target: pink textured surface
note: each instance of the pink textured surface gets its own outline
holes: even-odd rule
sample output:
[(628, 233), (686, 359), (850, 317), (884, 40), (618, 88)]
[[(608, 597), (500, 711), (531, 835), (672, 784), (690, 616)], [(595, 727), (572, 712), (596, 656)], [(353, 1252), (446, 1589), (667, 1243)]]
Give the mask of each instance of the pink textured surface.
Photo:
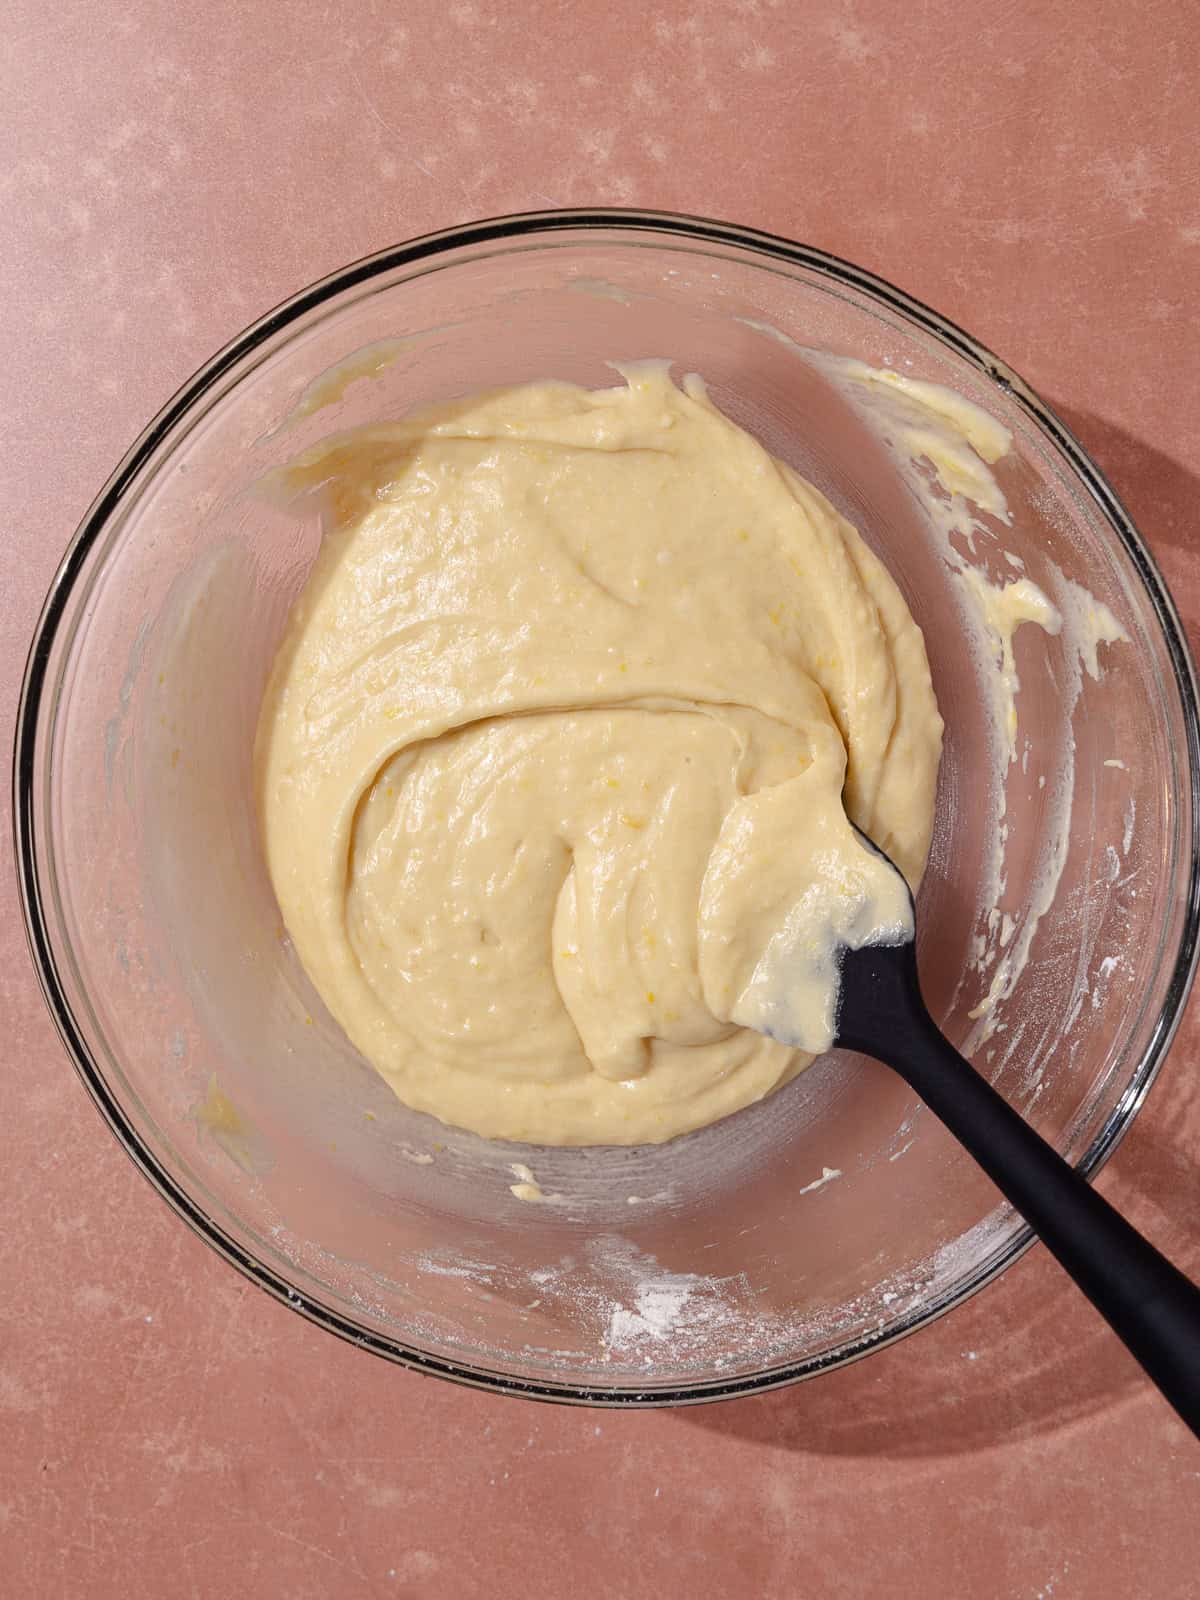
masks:
[[(1197, 40), (1191, 8), (1175, 1), (933, 6), (886, 0), (717, 0), (604, 7), (582, 39), (579, 8), (538, 0), (503, 8), (464, 0), (246, 6), (223, 0), (134, 0), (110, 13), (78, 0), (46, 8), (16, 0), (0, 71), (6, 129), (0, 173), (8, 250), (0, 404), (5, 532), (0, 610), (2, 716), (10, 726), (25, 649), (45, 586), (86, 503), (139, 427), (199, 362), (254, 315), (343, 261), (404, 237), (475, 216), (554, 203), (627, 203), (693, 210), (760, 225), (848, 255), (961, 320), (1058, 404), (1123, 493), (1162, 562), (1194, 634), (1200, 627), (1200, 390)], [(1200, 1451), (1041, 1250), (933, 1330), (852, 1369), (772, 1397), (691, 1412), (613, 1415), (534, 1408), (415, 1378), (341, 1345), (255, 1292), (188, 1233), (140, 1178), (88, 1105), (45, 1017), (25, 952), (9, 858), (3, 874), (0, 1237), (0, 1591), (11, 1595), (498, 1596), (566, 1594), (942, 1595), (1065, 1600), (1194, 1596), (1200, 1560)], [(1194, 1009), (1150, 1102), (1100, 1185), (1195, 1275), (1200, 1269), (1200, 1022)]]

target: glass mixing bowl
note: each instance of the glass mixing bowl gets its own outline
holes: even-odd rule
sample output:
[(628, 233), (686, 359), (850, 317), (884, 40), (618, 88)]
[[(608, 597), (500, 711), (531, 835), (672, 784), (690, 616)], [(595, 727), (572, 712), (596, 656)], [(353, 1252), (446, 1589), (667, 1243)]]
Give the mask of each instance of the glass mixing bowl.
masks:
[[(407, 1365), (499, 1391), (612, 1405), (695, 1402), (778, 1385), (847, 1362), (923, 1325), (988, 1281), (1029, 1243), (1030, 1233), (900, 1081), (880, 1065), (835, 1051), (774, 1098), (660, 1148), (536, 1150), (490, 1143), (414, 1114), (398, 1103), (327, 1016), (290, 949), (264, 869), (252, 806), (251, 746), (265, 673), (319, 534), (254, 491), (261, 474), (325, 433), (483, 387), (551, 376), (605, 386), (612, 359), (664, 356), (705, 376), (716, 402), (833, 497), (885, 558), (924, 631), (947, 732), (935, 844), (920, 902), (922, 970), (935, 1014), (955, 1042), (969, 1041), (988, 976), (967, 961), (989, 932), (1019, 930), (1060, 870), (1022, 973), (974, 1058), (1059, 1151), (1091, 1173), (1116, 1146), (1161, 1064), (1190, 984), (1197, 932), (1197, 719), (1194, 680), (1178, 619), (1154, 563), (1107, 483), (1068, 431), (1018, 377), (954, 326), (875, 277), (817, 251), (743, 228), (653, 213), (563, 211), (481, 223), (421, 239), (345, 268), (264, 317), (211, 361), (154, 420), (103, 490), (72, 543), (47, 601), (28, 662), (16, 747), (16, 839), (29, 936), (48, 1000), (75, 1067), (124, 1146), (182, 1217), (249, 1277), (327, 1329)], [(960, 596), (879, 436), (829, 387), (812, 349), (950, 385), (1012, 430), (1013, 452), (995, 468), (1013, 516), (982, 536), (1060, 601), (1072, 579), (1113, 610), (1128, 639), (1106, 649), (1095, 681), (1062, 642), (1030, 626), (1016, 635), (1020, 759), (991, 777), (987, 673), (965, 643)], [(1003, 902), (989, 907), (982, 890), (1003, 804), (1009, 839)], [(556, 1204), (529, 1204), (513, 1194), (513, 1165), (527, 1165)], [(1052, 814), (1067, 802), (1070, 822), (1056, 846)]]

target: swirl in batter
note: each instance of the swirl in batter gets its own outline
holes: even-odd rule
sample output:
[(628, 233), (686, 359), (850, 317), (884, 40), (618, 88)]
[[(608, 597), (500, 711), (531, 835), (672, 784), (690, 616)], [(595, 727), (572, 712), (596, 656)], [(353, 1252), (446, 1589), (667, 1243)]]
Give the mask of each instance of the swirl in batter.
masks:
[[(547, 382), (493, 393), (325, 441), (286, 469), (292, 489), (321, 488), (328, 531), (294, 611), (264, 698), (257, 743), (260, 801), (266, 857), (285, 922), (314, 985), (350, 1038), (408, 1105), (487, 1136), (550, 1144), (653, 1143), (704, 1125), (759, 1099), (799, 1072), (813, 1056), (751, 1029), (770, 1021), (773, 977), (816, 953), (820, 926), (861, 943), (885, 926), (876, 860), (856, 841), (847, 816), (889, 853), (915, 889), (928, 852), (942, 731), (921, 636), (888, 572), (826, 499), (716, 409), (695, 377), (677, 389), (662, 366), (642, 364), (610, 391)], [(820, 1050), (833, 1037), (828, 984), (806, 1012), (806, 1029), (774, 1029)]]

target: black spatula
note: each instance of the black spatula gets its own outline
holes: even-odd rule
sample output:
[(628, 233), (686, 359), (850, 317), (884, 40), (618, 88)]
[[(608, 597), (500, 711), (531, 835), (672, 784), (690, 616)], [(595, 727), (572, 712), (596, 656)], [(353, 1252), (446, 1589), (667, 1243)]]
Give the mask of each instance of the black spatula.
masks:
[(945, 1038), (928, 1013), (920, 988), (913, 940), (843, 951), (836, 1044), (875, 1057), (898, 1072), (961, 1143), (1025, 1219), (1116, 1332), (1189, 1427), (1200, 1438), (1200, 1290), (1150, 1244), (1045, 1142)]

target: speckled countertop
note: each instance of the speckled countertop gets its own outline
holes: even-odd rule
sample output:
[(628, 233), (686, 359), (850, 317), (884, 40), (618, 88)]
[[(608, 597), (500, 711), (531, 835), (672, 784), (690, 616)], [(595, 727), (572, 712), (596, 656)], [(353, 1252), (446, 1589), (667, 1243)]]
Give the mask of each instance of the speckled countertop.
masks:
[[(14, 0), (5, 29), (0, 180), (7, 251), (0, 398), (5, 527), (0, 608), (3, 720), (10, 728), (25, 650), (44, 587), (92, 494), (144, 421), (213, 349), (260, 311), (346, 260), (413, 234), (476, 216), (551, 204), (636, 203), (725, 216), (800, 238), (873, 268), (972, 329), (1057, 405), (1112, 477), (1156, 551), (1193, 632), (1200, 628), (1200, 167), (1200, 36), (1186, 0), (917, 4), (886, 0), (697, 0), (640, 7), (369, 0), (259, 7), (216, 0), (132, 0), (120, 7)], [(0, 967), (3, 1067), (0, 1077), (0, 1591), (13, 1597), (150, 1596), (623, 1596), (970, 1596), (988, 1600), (1186, 1600), (1200, 1572), (1200, 1450), (1040, 1249), (935, 1328), (855, 1367), (775, 1396), (687, 1412), (619, 1415), (536, 1408), (413, 1377), (336, 1342), (255, 1291), (188, 1233), (137, 1174), (86, 1101), (44, 1015), (24, 947), (6, 829)], [(1200, 1021), (1194, 1008), (1155, 1090), (1100, 1186), (1195, 1275), (1200, 1269)]]

